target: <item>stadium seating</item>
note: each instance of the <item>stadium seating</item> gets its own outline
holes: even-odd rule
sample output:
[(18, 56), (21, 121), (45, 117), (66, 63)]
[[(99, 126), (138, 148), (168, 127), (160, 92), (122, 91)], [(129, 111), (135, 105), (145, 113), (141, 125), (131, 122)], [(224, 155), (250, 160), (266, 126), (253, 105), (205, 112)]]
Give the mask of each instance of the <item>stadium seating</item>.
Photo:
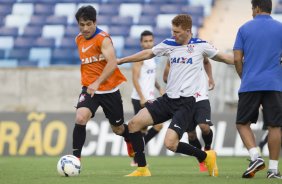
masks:
[(139, 41), (140, 33), (145, 30), (153, 31), (156, 43), (160, 42), (166, 38), (171, 36), (170, 28), (171, 24), (170, 20), (177, 14), (182, 13), (190, 13), (193, 17), (193, 34), (197, 35), (197, 29), (203, 25), (203, 21), (206, 15), (206, 9), (212, 6), (213, 0), (205, 0), (205, 5), (200, 4), (195, 0), (90, 0), (10, 0), (0, 0), (0, 67), (26, 66), (31, 67), (46, 67), (52, 65), (68, 65), (79, 64), (79, 58), (74, 40), (79, 31), (76, 20), (74, 15), (79, 7), (87, 5), (91, 5), (95, 7), (98, 13), (97, 20), (98, 27), (111, 35), (116, 51), (116, 56), (121, 57), (139, 51), (140, 49)]

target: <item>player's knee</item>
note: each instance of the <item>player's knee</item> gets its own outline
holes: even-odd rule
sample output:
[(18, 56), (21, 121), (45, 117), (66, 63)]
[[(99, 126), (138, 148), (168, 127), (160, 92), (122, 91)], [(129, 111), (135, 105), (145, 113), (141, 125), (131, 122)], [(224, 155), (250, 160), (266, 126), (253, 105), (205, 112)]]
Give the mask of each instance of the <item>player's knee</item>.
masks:
[(210, 130), (210, 126), (207, 124), (199, 124), (200, 128), (202, 132), (202, 134), (206, 135), (209, 134)]
[(164, 143), (167, 149), (169, 149), (171, 151), (176, 152), (178, 144), (178, 141), (176, 141), (172, 139), (165, 139)]
[(141, 130), (142, 129), (138, 126), (138, 122), (135, 120), (134, 119), (130, 120), (130, 122), (128, 124), (128, 128), (130, 133), (133, 133)]
[(81, 125), (86, 125), (86, 124), (88, 121), (88, 117), (81, 114), (77, 114), (76, 117), (75, 121), (77, 125), (78, 124)]

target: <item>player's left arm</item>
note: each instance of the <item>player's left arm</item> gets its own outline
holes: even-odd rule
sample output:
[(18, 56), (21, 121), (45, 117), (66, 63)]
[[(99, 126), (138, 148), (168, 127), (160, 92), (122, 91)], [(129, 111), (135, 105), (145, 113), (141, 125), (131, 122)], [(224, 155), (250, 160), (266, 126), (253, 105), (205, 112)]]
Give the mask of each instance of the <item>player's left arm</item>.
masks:
[(244, 55), (242, 50), (235, 50), (233, 51), (234, 53), (234, 61), (236, 70), (240, 78), (241, 78), (242, 74), (243, 62), (243, 57)]
[(213, 90), (215, 86), (215, 84), (212, 73), (212, 67), (210, 62), (208, 58), (206, 57), (204, 57), (204, 68), (206, 73), (207, 73), (209, 85), (209, 90)]
[(92, 84), (88, 86), (88, 92), (92, 95), (90, 96), (94, 96), (95, 91), (97, 91), (100, 85), (101, 84), (110, 76), (111, 76), (114, 71), (117, 67), (117, 60), (115, 54), (114, 48), (110, 39), (111, 38), (106, 37), (102, 42), (101, 51), (107, 62), (107, 63), (101, 74)]
[(157, 80), (155, 82), (155, 88), (159, 91), (160, 95), (163, 95), (165, 92), (163, 88), (161, 88), (161, 87)]

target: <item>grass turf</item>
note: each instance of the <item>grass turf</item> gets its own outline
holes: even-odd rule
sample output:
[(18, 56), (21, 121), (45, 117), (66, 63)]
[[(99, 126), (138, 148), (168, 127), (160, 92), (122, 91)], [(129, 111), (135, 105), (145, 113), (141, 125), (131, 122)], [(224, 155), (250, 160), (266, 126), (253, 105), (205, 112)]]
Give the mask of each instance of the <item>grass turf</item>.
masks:
[[(128, 157), (86, 157), (82, 158), (82, 171), (79, 177), (63, 177), (58, 175), (56, 169), (57, 162), (60, 158), (56, 157), (2, 157), (0, 159), (0, 183), (7, 184), (89, 184), (128, 184), (132, 183), (137, 184), (150, 184), (176, 184), (193, 183), (220, 184), (237, 184), (246, 183), (250, 184), (275, 183), (282, 183), (282, 180), (272, 179), (273, 180), (266, 179), (266, 169), (257, 173), (254, 179), (242, 179), (241, 176), (247, 167), (248, 165), (247, 157), (218, 157), (219, 177), (210, 177), (207, 172), (203, 173), (199, 173), (198, 165), (196, 159), (182, 156), (164, 157), (149, 157), (147, 158), (152, 177), (124, 177), (124, 175), (128, 174), (136, 168), (129, 166), (130, 160)], [(265, 158), (267, 165), (269, 160)]]

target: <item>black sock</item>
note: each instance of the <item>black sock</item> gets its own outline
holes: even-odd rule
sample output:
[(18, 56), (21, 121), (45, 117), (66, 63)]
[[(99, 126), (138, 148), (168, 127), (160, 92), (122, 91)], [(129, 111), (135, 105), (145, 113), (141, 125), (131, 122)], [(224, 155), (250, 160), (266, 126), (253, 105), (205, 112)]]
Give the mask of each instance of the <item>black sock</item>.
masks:
[(189, 144), (199, 149), (200, 149), (202, 148), (201, 144), (198, 139), (197, 137), (195, 140), (190, 140), (189, 138)]
[(153, 127), (149, 129), (147, 133), (144, 137), (145, 144), (147, 144), (153, 137), (159, 133), (159, 131), (158, 131)]
[(75, 124), (75, 126), (73, 130), (73, 155), (79, 158), (81, 157), (81, 154), (82, 148), (84, 144), (86, 137), (86, 125), (83, 125)]
[(205, 159), (207, 155), (205, 152), (193, 146), (183, 142), (179, 142), (176, 152), (179, 153), (185, 154), (187, 155), (194, 156), (198, 159), (199, 163), (203, 162)]
[(210, 130), (209, 134), (206, 135), (202, 134), (202, 137), (204, 141), (205, 145), (205, 150), (210, 150), (211, 148), (212, 141), (213, 137), (213, 132), (210, 128)]
[(137, 164), (138, 162), (138, 167), (142, 167), (146, 166), (146, 160), (144, 150), (144, 145), (145, 147), (143, 137), (141, 132), (139, 131), (140, 132), (130, 133), (129, 132), (131, 142), (133, 147), (134, 152), (135, 150), (135, 155), (134, 159), (136, 159)]
[(121, 136), (125, 138), (124, 139), (127, 143), (129, 140), (129, 134), (128, 125), (127, 124), (123, 124), (124, 126), (124, 131)]

